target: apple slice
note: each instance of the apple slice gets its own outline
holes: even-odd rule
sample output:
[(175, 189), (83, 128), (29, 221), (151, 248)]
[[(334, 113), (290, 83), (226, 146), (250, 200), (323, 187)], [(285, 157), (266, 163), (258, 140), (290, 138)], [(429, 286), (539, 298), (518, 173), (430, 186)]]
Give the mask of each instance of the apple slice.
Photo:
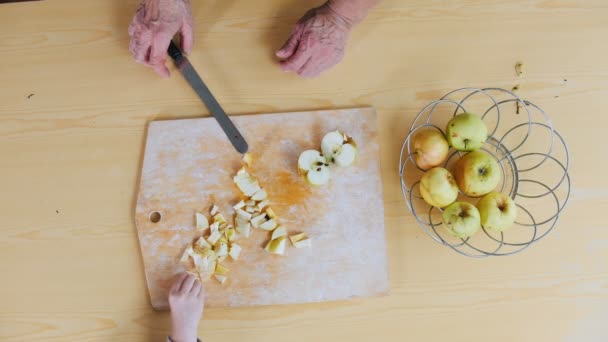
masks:
[(233, 208), (235, 211), (243, 208), (244, 206), (245, 208), (245, 203), (242, 199), (240, 202), (233, 206)]
[(271, 231), (275, 229), (278, 225), (276, 221), (277, 220), (271, 219), (261, 224), (260, 223), (259, 228), (267, 231)]
[(253, 158), (251, 154), (252, 153), (245, 153), (245, 154), (242, 159), (245, 164), (250, 168), (253, 162)]
[(311, 245), (311, 241), (305, 233), (301, 233), (299, 234), (293, 235), (289, 237), (290, 240), (293, 246), (297, 248), (310, 247)]
[(229, 269), (225, 266), (219, 263), (217, 263), (215, 269), (215, 274), (220, 275), (227, 275), (227, 274), (229, 271)]
[(286, 236), (282, 236), (274, 240), (272, 240), (266, 245), (265, 250), (270, 253), (282, 255), (284, 255), (285, 251), (286, 241)]
[(218, 241), (214, 246), (214, 251), (218, 257), (218, 258), (224, 256), (228, 255), (228, 244), (224, 242)]
[(257, 210), (260, 211), (261, 211), (270, 203), (269, 200), (264, 200), (260, 202), (257, 205)]
[(262, 201), (266, 199), (267, 199), (268, 196), (266, 191), (263, 189), (261, 189), (251, 196), (251, 200), (258, 201)]
[(260, 225), (267, 221), (267, 219), (266, 215), (261, 215), (251, 219), (251, 225), (255, 228), (259, 228)]
[(219, 222), (221, 226), (222, 223), (223, 224), (227, 223), (227, 222), (222, 212), (215, 214), (212, 219), (214, 223)]
[(252, 216), (252, 214), (245, 211), (241, 209), (237, 209), (236, 211), (236, 215), (237, 219), (240, 218), (247, 221), (251, 220)]
[(212, 247), (203, 237), (201, 237), (195, 242), (194, 247), (194, 248), (198, 250), (202, 250), (206, 248), (209, 249)]
[(234, 182), (242, 193), (248, 197), (252, 196), (254, 194), (261, 189), (258, 183), (259, 182), (243, 169), (241, 169), (233, 179)]
[(207, 240), (211, 245), (215, 245), (221, 237), (221, 233), (218, 231), (213, 231), (207, 239)]
[(237, 244), (235, 243), (230, 246), (229, 256), (236, 261), (239, 257), (242, 250), (242, 248)]
[(221, 284), (224, 284), (226, 281), (227, 280), (227, 276), (216, 274), (214, 274), (214, 278)]
[(199, 231), (205, 230), (205, 229), (209, 228), (209, 224), (208, 220), (203, 214), (197, 213), (196, 214), (196, 229)]
[(213, 216), (217, 214), (219, 210), (218, 206), (214, 204), (211, 209), (210, 211), (210, 215)]
[(252, 206), (247, 206), (245, 209), (246, 212), (252, 214), (256, 212), (257, 210), (258, 209)]
[(226, 239), (230, 242), (234, 241), (236, 238), (236, 232), (234, 228), (229, 228), (225, 230), (225, 235)]
[(247, 223), (243, 225), (239, 225), (236, 227), (236, 231), (241, 235), (247, 238), (250, 236), (251, 227), (250, 223)]
[(266, 215), (271, 219), (276, 219), (277, 217), (273, 210), (271, 209), (273, 208), (267, 207), (265, 211)]
[(332, 162), (339, 166), (343, 167), (350, 166), (356, 158), (357, 151), (356, 146), (352, 138), (336, 130), (325, 135), (322, 140), (321, 147), (322, 152), (328, 162)]
[(278, 238), (283, 236), (287, 236), (287, 231), (285, 227), (280, 226), (273, 230), (271, 238), (271, 240), (274, 240)]
[(188, 261), (190, 257), (193, 253), (193, 248), (190, 244), (184, 251), (181, 258), (180, 259), (180, 263), (184, 263)]
[(219, 232), (220, 223), (219, 222), (215, 222), (210, 225), (210, 229), (211, 233), (215, 232)]

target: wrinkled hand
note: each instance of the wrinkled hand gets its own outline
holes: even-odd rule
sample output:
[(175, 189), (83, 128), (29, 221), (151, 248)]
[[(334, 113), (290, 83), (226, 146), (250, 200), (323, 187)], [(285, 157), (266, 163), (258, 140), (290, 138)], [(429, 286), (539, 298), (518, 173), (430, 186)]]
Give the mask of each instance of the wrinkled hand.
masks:
[(333, 10), (329, 5), (325, 5), (309, 10), (297, 23), (290, 37), (282, 48), (276, 52), (276, 56), (282, 59), (280, 66), (285, 72), (294, 72), (303, 77), (315, 77), (324, 71), (338, 64), (343, 58), (349, 34), (353, 24), (351, 20)]
[(130, 49), (136, 61), (150, 67), (163, 77), (169, 77), (169, 71), (165, 65), (169, 43), (176, 33), (180, 34), (181, 49), (187, 53), (191, 51), (194, 42), (193, 21), (189, 0), (143, 0), (129, 27), (130, 43)]

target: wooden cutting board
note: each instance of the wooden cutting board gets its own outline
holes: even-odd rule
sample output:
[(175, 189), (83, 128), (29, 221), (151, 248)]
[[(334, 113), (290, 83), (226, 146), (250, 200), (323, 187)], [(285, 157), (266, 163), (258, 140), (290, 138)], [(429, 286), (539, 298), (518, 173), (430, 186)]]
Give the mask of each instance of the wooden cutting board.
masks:
[[(285, 256), (271, 255), (262, 250), (270, 235), (266, 232), (254, 229), (250, 238), (238, 242), (243, 248), (240, 261), (224, 261), (230, 271), (228, 281), (222, 286), (213, 279), (204, 284), (207, 294), (206, 306), (211, 307), (267, 305), (326, 301), (387, 294), (389, 290), (384, 223), (384, 213), (375, 110), (371, 108), (243, 116), (231, 117), (248, 141), (254, 161), (250, 171), (268, 192), (272, 207), (290, 233), (305, 232), (312, 238), (312, 247), (305, 249), (288, 248)], [(149, 123), (145, 153), (135, 217), (151, 302), (155, 310), (168, 308), (167, 295), (174, 275), (184, 269), (178, 262), (185, 247), (201, 234), (195, 232), (195, 211), (208, 215), (211, 204), (217, 204), (229, 218), (233, 213), (231, 206), (239, 201), (240, 193), (231, 178), (242, 165), (241, 156), (230, 144), (214, 118), (186, 120), (156, 121)], [(336, 129), (351, 135), (359, 145), (358, 157), (353, 167), (333, 169), (331, 183), (322, 187), (311, 186), (297, 173), (298, 154), (307, 149), (319, 149), (323, 134)], [(160, 214), (160, 221), (153, 223), (150, 216), (156, 212)]]

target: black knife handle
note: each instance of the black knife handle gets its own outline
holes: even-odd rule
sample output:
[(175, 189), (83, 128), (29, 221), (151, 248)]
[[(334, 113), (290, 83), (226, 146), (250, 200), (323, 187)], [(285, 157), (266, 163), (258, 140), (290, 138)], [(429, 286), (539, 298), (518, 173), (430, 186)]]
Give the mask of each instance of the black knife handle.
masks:
[(168, 48), (168, 54), (172, 59), (176, 61), (180, 58), (184, 56), (183, 55), (179, 47), (172, 41), (171, 41)]

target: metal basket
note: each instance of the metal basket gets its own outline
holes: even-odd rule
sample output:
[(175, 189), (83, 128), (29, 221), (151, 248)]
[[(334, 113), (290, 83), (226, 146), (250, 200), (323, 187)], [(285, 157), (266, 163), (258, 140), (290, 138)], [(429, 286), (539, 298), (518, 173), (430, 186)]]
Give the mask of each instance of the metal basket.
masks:
[[(510, 91), (498, 88), (461, 88), (453, 91), (426, 106), (418, 113), (402, 146), (399, 167), (402, 191), (407, 206), (421, 227), (431, 238), (461, 254), (476, 258), (516, 254), (548, 234), (555, 226), (562, 211), (567, 204), (570, 193), (570, 179), (568, 174), (570, 161), (569, 152), (565, 141), (554, 129), (548, 116), (541, 108)], [(501, 167), (502, 179), (499, 190), (512, 198), (518, 209), (517, 219), (514, 225), (503, 232), (496, 232), (483, 228), (471, 237), (464, 239), (452, 237), (442, 225), (441, 215), (442, 209), (430, 206), (423, 201), (419, 189), (420, 177), (425, 172), (416, 166), (411, 155), (410, 139), (421, 128), (435, 129), (445, 134), (442, 129), (453, 116), (464, 111), (480, 114), (490, 133), (482, 149), (492, 155)], [(463, 154), (451, 148), (444, 166), (450, 171), (452, 165)], [(459, 193), (459, 200), (474, 203), (478, 200)]]

